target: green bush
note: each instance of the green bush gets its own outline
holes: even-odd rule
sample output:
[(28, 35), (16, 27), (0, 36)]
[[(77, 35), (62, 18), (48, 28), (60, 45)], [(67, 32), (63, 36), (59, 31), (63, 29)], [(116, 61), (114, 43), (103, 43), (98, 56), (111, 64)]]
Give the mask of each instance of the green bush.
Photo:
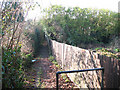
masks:
[[(2, 71), (2, 88), (22, 88), (24, 83), (24, 72), (23, 59), (21, 55), (21, 46), (23, 47), (22, 45), (26, 46), (26, 43), (22, 43), (21, 39), (22, 40), (25, 41), (24, 38), (29, 38), (29, 40), (32, 38), (27, 37), (29, 33), (28, 32), (30, 31), (21, 32), (26, 29), (24, 29), (26, 25), (24, 25), (28, 22), (24, 22), (25, 17), (23, 16), (26, 16), (24, 12), (25, 11), (27, 12), (27, 11), (34, 6), (36, 5), (32, 3), (31, 7), (29, 7), (29, 5), (31, 3), (24, 4), (24, 5), (26, 8), (24, 11), (23, 6), (22, 8), (23, 4), (22, 2), (9, 2), (3, 1), (0, 3), (1, 9), (1, 15), (2, 17), (0, 18), (1, 20), (0, 22), (2, 26), (1, 27), (2, 32), (2, 36), (0, 36), (2, 39)], [(29, 60), (29, 62), (32, 57), (30, 56), (32, 55), (26, 55), (26, 57), (25, 58)], [(29, 42), (28, 39), (27, 41)], [(22, 34), (23, 32), (23, 36)]]
[[(105, 43), (103, 44), (109, 43), (110, 40), (113, 35), (117, 35), (118, 31), (118, 23), (117, 25), (118, 19), (118, 13), (110, 11), (111, 10), (103, 9), (98, 9), (84, 8), (82, 9), (78, 7), (68, 8), (67, 8), (60, 6), (54, 5), (49, 8), (44, 10), (44, 11), (46, 14), (45, 19), (44, 17), (41, 21), (40, 19), (43, 28), (46, 33), (47, 31), (48, 36), (52, 37), (50, 38), (52, 39), (72, 45), (79, 46), (81, 43), (86, 44), (93, 43), (91, 44), (98, 43)], [(116, 32), (117, 30), (117, 33)]]
[(26, 69), (31, 67), (32, 63), (32, 59), (34, 58), (31, 52), (30, 54), (24, 55), (24, 60), (23, 65), (25, 69), (26, 67)]
[(5, 48), (3, 48), (2, 55), (2, 77), (3, 75), (2, 80), (2, 88), (20, 88), (22, 87), (24, 83), (23, 84), (24, 78), (24, 73), (22, 65), (22, 61), (23, 61), (21, 57), (19, 56), (20, 54), (19, 55), (20, 51), (20, 48), (22, 47), (17, 48), (19, 49), (15, 49), (11, 50), (13, 49), (8, 49), (8, 50)]

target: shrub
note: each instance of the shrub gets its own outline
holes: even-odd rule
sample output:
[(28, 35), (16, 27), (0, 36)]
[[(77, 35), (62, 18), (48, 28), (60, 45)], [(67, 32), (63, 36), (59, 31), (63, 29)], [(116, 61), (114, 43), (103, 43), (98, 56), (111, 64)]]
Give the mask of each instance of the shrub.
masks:
[(10, 49), (6, 50), (6, 48), (3, 48), (2, 59), (2, 77), (3, 75), (2, 82), (3, 80), (2, 84), (2, 88), (21, 88), (24, 83), (23, 84), (24, 77), (24, 73), (23, 69), (22, 64), (23, 59), (19, 56), (20, 54), (20, 48), (22, 47), (17, 48), (19, 49), (12, 49), (14, 50)]
[(34, 58), (32, 55), (32, 53), (28, 54), (25, 55), (23, 65), (25, 69), (26, 67), (26, 69), (31, 67), (32, 63), (32, 59)]
[(41, 22), (44, 31), (47, 32), (48, 36), (50, 36), (50, 38), (56, 40), (60, 42), (63, 42), (68, 44), (77, 46), (81, 44), (81, 43), (86, 44), (93, 43), (91, 44), (98, 43), (105, 43), (103, 44), (109, 43), (110, 40), (113, 35), (116, 35), (116, 30), (119, 34), (118, 29), (118, 23), (117, 25), (118, 19), (118, 13), (105, 9), (100, 9), (82, 8), (76, 7), (70, 8), (72, 7), (67, 8), (60, 6), (54, 5), (49, 8), (44, 10), (44, 11), (46, 14), (45, 18), (42, 19)]

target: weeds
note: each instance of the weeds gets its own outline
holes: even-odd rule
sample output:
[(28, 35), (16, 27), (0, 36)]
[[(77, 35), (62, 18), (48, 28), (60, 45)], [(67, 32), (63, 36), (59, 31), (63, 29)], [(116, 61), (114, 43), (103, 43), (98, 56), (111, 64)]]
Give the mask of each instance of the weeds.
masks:
[[(60, 66), (52, 55), (51, 57), (50, 55), (49, 59), (61, 72), (62, 70)], [(61, 74), (61, 76), (66, 83), (69, 82), (70, 82), (70, 81), (67, 76), (67, 74)]]
[(120, 59), (120, 49), (116, 48), (117, 49), (112, 49), (99, 47), (94, 50), (96, 50), (98, 54), (105, 55), (109, 57), (114, 57), (112, 58)]

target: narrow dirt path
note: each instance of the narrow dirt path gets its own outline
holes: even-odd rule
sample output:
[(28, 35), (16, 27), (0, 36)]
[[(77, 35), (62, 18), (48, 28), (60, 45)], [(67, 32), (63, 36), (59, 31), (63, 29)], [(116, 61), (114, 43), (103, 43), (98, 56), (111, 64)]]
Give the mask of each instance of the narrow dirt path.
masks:
[[(31, 87), (34, 88), (56, 88), (56, 73), (59, 69), (55, 66), (56, 65), (52, 63), (48, 58), (49, 58), (49, 54), (47, 45), (47, 41), (46, 43), (45, 41), (40, 51), (40, 53), (38, 57), (37, 56), (36, 61), (32, 66), (32, 68), (29, 72), (32, 74), (28, 74), (30, 77), (34, 79), (31, 84), (31, 85), (27, 87), (28, 89), (28, 87), (31, 88)], [(59, 87), (62, 88), (73, 88), (75, 87), (74, 83), (70, 81), (70, 80), (67, 76), (68, 81), (66, 83), (64, 79), (60, 76), (60, 77), (59, 81), (60, 79)]]
[(49, 54), (47, 44), (47, 42), (44, 42), (43, 46), (40, 51), (40, 55), (41, 57), (40, 62), (40, 66), (42, 69), (41, 83), (41, 88), (55, 88), (56, 87), (55, 84), (56, 86), (55, 81), (56, 80), (55, 73), (56, 73), (55, 69), (56, 69), (52, 62), (51, 63), (49, 59), (48, 61)]

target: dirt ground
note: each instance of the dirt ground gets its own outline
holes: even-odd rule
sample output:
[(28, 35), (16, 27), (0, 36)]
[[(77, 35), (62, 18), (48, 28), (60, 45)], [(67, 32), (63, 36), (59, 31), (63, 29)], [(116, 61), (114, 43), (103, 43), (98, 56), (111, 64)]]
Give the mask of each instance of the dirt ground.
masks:
[[(25, 87), (28, 88), (56, 88), (56, 72), (60, 70), (60, 69), (56, 67), (56, 65), (51, 62), (48, 58), (49, 58), (48, 47), (47, 48), (47, 43), (45, 42), (41, 48), (39, 56), (36, 59), (36, 63), (35, 61), (28, 72), (27, 70), (27, 77), (29, 77), (27, 81), (26, 79), (26, 83), (27, 83)], [(78, 89), (77, 88), (71, 80), (70, 82), (70, 80), (67, 76), (67, 75), (63, 77), (60, 74), (59, 83), (59, 88), (74, 88)], [(63, 78), (66, 77), (67, 77), (67, 81)]]

